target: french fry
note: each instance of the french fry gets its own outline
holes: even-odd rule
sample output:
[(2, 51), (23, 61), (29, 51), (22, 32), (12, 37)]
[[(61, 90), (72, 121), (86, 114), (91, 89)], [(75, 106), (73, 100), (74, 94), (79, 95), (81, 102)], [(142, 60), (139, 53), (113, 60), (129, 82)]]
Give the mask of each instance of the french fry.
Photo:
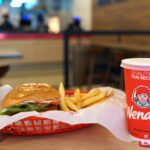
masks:
[(61, 82), (59, 85), (59, 92), (61, 96), (61, 98), (64, 98), (65, 94), (65, 91), (63, 83)]
[(78, 99), (75, 97), (71, 97), (73, 96), (69, 97), (65, 97), (64, 99), (70, 101), (75, 104), (76, 102), (77, 104)]
[(78, 99), (80, 99), (80, 89), (75, 89), (74, 96)]
[(108, 101), (108, 97), (105, 97), (105, 98), (98, 101), (88, 106), (88, 107), (100, 104), (106, 101), (107, 99)]
[(89, 104), (89, 108), (91, 106), (97, 105), (104, 102), (114, 95), (114, 90), (111, 90), (106, 96), (104, 99), (102, 99), (99, 101), (90, 105)]
[(111, 90), (109, 93), (108, 91), (107, 98), (114, 96), (114, 90)]
[(76, 104), (77, 108), (80, 109), (81, 109), (81, 100), (80, 98)]
[(70, 111), (66, 104), (64, 99), (65, 95), (65, 92), (63, 83), (61, 82), (59, 85), (59, 91), (61, 98), (60, 104), (61, 110), (66, 111)]
[(80, 101), (83, 101), (89, 98), (97, 95), (100, 94), (101, 90), (100, 92), (100, 89), (96, 88), (98, 89), (94, 89), (92, 90), (80, 99), (82, 100)]
[(76, 106), (78, 109), (81, 109), (81, 100), (80, 89), (76, 89), (74, 93), (74, 95), (77, 99)]
[(72, 110), (77, 111), (78, 111), (78, 109), (75, 104), (74, 105), (71, 101), (67, 100), (66, 101), (67, 106)]
[(64, 100), (61, 100), (60, 104), (61, 110), (66, 111), (70, 111), (70, 110), (67, 106)]
[(76, 96), (80, 97), (80, 89), (75, 89), (74, 94), (75, 97), (78, 97)]
[(93, 97), (91, 97), (83, 101), (81, 105), (82, 107), (83, 108), (88, 106), (101, 100), (105, 98), (107, 94), (107, 91), (103, 91), (105, 92), (102, 92), (99, 94)]
[(99, 88), (91, 90), (90, 92), (86, 93), (82, 93), (81, 94), (80, 89), (75, 89), (74, 94), (71, 96), (65, 96), (65, 91), (63, 83), (60, 83), (59, 86), (59, 92), (61, 96), (61, 100), (60, 105), (61, 110), (66, 111), (78, 111), (79, 109), (88, 107), (92, 106), (97, 105), (107, 100), (114, 95), (114, 90), (112, 90), (108, 92), (107, 90), (103, 91), (99, 91), (101, 90)]
[(85, 95), (89, 94), (87, 93), (80, 93), (81, 100)]

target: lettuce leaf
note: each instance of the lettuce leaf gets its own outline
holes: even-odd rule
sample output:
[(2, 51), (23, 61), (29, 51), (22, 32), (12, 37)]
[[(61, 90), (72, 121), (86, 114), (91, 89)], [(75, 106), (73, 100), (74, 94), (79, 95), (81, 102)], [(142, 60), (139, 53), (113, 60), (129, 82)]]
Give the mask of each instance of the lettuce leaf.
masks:
[(41, 112), (41, 111), (45, 111), (50, 109), (50, 104), (37, 104), (31, 103), (27, 103), (25, 104), (15, 105), (7, 108), (5, 109), (0, 109), (0, 115), (13, 115), (20, 112), (36, 111)]

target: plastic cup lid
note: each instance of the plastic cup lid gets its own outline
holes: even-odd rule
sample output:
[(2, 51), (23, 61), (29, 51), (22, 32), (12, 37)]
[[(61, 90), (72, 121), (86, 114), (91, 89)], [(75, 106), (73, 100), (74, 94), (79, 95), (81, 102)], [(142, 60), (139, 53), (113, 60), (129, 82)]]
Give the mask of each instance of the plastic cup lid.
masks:
[(126, 59), (123, 59), (121, 62), (121, 67), (128, 69), (141, 70), (150, 70), (150, 58), (130, 58)]

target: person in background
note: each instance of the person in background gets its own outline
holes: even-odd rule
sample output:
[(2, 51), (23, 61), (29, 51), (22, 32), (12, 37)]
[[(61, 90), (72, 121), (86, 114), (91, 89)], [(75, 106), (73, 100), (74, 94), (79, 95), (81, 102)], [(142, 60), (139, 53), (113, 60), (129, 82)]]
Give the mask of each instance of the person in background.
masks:
[(9, 22), (9, 15), (7, 14), (5, 14), (1, 17), (3, 17), (3, 21), (1, 25), (0, 26), (0, 30), (5, 32), (9, 32), (13, 30), (14, 29), (13, 25)]
[(31, 32), (32, 32), (31, 29), (31, 21), (32, 21), (30, 17), (25, 15), (21, 17), (20, 24), (20, 32), (28, 32), (26, 33)]
[(83, 30), (81, 26), (81, 19), (78, 17), (74, 17), (72, 20), (72, 21), (68, 26), (66, 30), (66, 31), (77, 32), (82, 31)]
[(37, 32), (41, 32), (39, 33), (44, 32), (48, 32), (48, 26), (45, 25), (45, 23), (44, 16), (42, 14), (38, 14), (37, 17)]

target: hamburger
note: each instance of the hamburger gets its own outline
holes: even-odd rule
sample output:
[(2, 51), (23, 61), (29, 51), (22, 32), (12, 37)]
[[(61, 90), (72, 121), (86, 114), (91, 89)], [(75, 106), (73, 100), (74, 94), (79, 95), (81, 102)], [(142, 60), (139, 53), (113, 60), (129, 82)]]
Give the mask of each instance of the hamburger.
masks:
[(1, 115), (13, 115), (20, 112), (35, 111), (41, 112), (51, 110), (57, 110), (60, 102), (60, 95), (58, 91), (52, 86), (48, 84), (34, 83), (28, 83), (17, 87), (10, 92), (4, 99), (2, 103), (2, 108), (0, 112)]

